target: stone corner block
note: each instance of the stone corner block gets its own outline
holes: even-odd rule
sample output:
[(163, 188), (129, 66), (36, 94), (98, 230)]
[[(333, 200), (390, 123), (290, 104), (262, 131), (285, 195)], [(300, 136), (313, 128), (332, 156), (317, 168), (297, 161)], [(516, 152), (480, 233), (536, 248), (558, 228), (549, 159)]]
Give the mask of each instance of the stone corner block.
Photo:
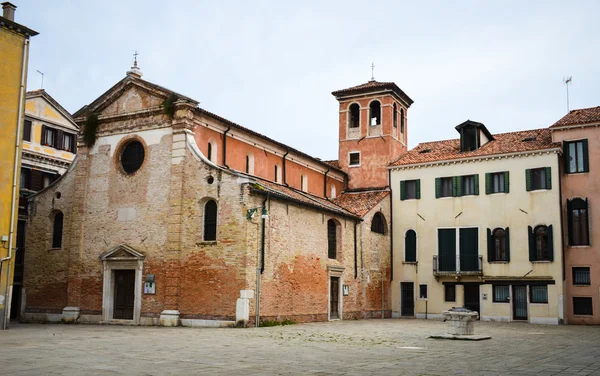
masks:
[(79, 319), (80, 315), (80, 308), (78, 307), (64, 307), (62, 311), (61, 320), (61, 321), (66, 322), (75, 322)]
[(161, 326), (171, 327), (175, 327), (179, 325), (179, 320), (180, 312), (177, 310), (163, 310), (160, 315), (159, 324)]

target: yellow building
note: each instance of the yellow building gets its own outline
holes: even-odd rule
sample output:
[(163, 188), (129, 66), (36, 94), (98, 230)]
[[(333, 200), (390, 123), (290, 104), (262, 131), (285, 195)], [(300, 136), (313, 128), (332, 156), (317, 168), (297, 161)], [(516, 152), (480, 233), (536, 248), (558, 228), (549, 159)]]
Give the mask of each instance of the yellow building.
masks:
[(481, 123), (468, 121), (456, 127), (461, 139), (421, 143), (390, 166), (393, 208), (393, 261), (392, 312), (395, 317), (441, 318), (443, 311), (456, 306), (478, 311), (482, 320), (499, 321), (527, 321), (533, 323), (556, 324), (564, 321), (559, 164), (560, 144), (553, 144), (549, 128), (492, 135)]
[(8, 2), (2, 3), (3, 15), (0, 19), (0, 49), (2, 56), (2, 64), (0, 64), (0, 262), (0, 327), (5, 330), (8, 326), (15, 256), (18, 201), (18, 185), (20, 177), (20, 164), (23, 124), (29, 42), (30, 38), (38, 33), (15, 22), (14, 17), (16, 6)]

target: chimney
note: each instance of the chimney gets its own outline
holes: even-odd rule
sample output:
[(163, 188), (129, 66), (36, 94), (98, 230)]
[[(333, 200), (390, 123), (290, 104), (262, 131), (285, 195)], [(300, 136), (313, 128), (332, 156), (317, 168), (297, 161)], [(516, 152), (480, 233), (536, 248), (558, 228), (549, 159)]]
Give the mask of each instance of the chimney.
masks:
[(3, 2), (2, 5), (3, 13), (3, 17), (9, 20), (14, 22), (14, 14), (17, 7), (13, 4), (9, 2)]

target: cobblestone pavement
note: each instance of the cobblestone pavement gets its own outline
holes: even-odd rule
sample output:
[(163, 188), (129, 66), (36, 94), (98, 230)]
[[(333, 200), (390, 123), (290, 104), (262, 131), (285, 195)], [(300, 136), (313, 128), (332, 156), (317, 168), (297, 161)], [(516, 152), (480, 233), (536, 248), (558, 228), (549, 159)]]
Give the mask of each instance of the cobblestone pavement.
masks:
[(5, 332), (0, 332), (0, 375), (96, 375), (100, 374), (185, 375), (192, 374), (215, 375), (448, 375), (600, 375), (600, 327), (531, 325), (523, 323), (477, 323), (476, 334), (491, 334), (492, 340), (473, 342), (426, 339), (429, 334), (445, 332), (445, 324), (439, 321), (389, 319), (329, 322), (266, 328), (228, 329), (172, 328), (49, 324), (45, 325), (17, 324)]

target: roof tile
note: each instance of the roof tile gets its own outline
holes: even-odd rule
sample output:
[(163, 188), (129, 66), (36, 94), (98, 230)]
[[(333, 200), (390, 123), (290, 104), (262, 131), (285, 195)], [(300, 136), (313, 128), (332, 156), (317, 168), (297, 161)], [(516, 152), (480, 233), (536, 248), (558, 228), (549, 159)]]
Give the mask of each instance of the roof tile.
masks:
[(331, 201), (345, 209), (361, 217), (365, 215), (373, 208), (381, 202), (384, 198), (388, 196), (390, 192), (387, 190), (382, 190), (378, 191), (354, 192), (345, 192)]
[(580, 109), (572, 110), (566, 115), (551, 126), (550, 128), (555, 128), (563, 126), (584, 124), (591, 123), (600, 122), (600, 106), (595, 107)]

